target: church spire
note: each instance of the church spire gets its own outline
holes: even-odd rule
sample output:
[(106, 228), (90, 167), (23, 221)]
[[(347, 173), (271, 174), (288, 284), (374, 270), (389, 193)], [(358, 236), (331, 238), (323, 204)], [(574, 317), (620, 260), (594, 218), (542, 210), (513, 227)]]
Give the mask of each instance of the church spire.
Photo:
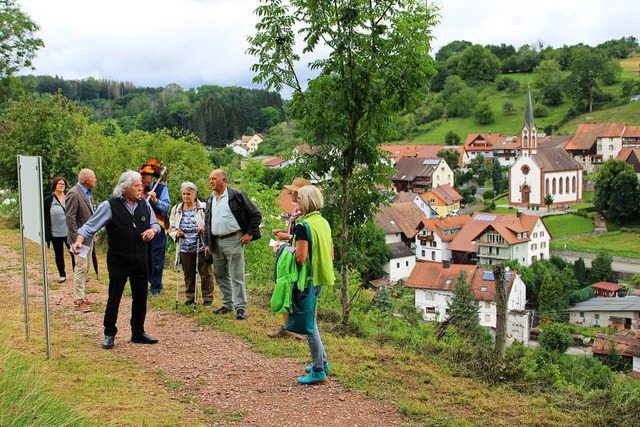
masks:
[(525, 119), (521, 134), (521, 154), (526, 157), (537, 153), (537, 129), (534, 122), (533, 111), (530, 92), (528, 88), (525, 109)]
[(534, 128), (535, 126), (534, 124), (533, 111), (530, 92), (528, 88), (527, 93), (526, 103), (525, 110), (525, 120), (524, 124), (525, 128), (530, 129)]

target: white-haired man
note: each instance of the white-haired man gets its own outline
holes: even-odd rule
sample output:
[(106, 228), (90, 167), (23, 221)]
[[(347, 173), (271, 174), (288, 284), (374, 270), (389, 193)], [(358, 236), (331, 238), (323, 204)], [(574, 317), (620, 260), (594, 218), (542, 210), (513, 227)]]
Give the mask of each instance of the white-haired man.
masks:
[(83, 242), (91, 241), (93, 237), (102, 227), (106, 227), (108, 240), (107, 263), (109, 274), (108, 300), (104, 318), (104, 340), (102, 346), (105, 350), (113, 348), (119, 307), (125, 284), (129, 279), (132, 296), (132, 308), (131, 321), (132, 343), (155, 344), (158, 340), (146, 334), (144, 327), (147, 306), (148, 278), (147, 264), (148, 260), (148, 243), (161, 231), (149, 202), (141, 198), (142, 186), (141, 174), (130, 170), (122, 174), (113, 192), (113, 197), (101, 203), (95, 213), (78, 231), (78, 235), (73, 247), (74, 253), (79, 255)]

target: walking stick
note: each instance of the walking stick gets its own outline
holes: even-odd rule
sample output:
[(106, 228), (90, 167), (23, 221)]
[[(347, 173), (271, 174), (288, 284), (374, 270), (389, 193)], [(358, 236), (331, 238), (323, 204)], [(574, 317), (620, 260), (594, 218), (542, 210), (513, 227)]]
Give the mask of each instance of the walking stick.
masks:
[(178, 268), (179, 267), (175, 266), (174, 270), (176, 278), (176, 283), (175, 302), (175, 309), (178, 310), (179, 288), (179, 273)]
[[(198, 287), (199, 267), (199, 248), (197, 244), (196, 245), (196, 253), (195, 274), (195, 285), (194, 283), (195, 288), (194, 301), (194, 306), (198, 304)], [(200, 278), (200, 284), (201, 282), (201, 276)]]

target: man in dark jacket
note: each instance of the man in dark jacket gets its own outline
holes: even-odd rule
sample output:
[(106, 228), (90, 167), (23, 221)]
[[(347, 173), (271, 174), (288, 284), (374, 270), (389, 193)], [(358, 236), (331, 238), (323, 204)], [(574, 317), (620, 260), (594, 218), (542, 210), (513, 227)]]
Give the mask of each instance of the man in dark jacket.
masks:
[(207, 201), (205, 213), (205, 232), (204, 236), (205, 254), (211, 253), (213, 257), (214, 272), (216, 280), (222, 294), (222, 306), (213, 312), (217, 314), (223, 314), (234, 311), (238, 320), (245, 320), (247, 302), (246, 295), (244, 246), (253, 240), (260, 238), (259, 227), (262, 219), (260, 210), (244, 193), (227, 186), (227, 173), (219, 168), (210, 173), (210, 184), (213, 192)]
[(143, 188), (141, 175), (134, 171), (127, 171), (122, 174), (113, 192), (113, 197), (101, 203), (95, 213), (78, 231), (73, 250), (76, 255), (80, 256), (82, 244), (86, 241), (90, 242), (94, 236), (102, 227), (106, 227), (108, 240), (107, 265), (109, 272), (108, 298), (104, 318), (104, 332), (105, 336), (102, 346), (105, 350), (114, 347), (114, 339), (118, 329), (116, 325), (121, 298), (127, 281), (129, 281), (132, 295), (131, 323), (131, 343), (154, 344), (159, 341), (145, 332), (144, 326), (147, 308), (148, 274), (147, 267), (149, 242), (160, 232), (161, 228), (149, 203), (140, 196)]

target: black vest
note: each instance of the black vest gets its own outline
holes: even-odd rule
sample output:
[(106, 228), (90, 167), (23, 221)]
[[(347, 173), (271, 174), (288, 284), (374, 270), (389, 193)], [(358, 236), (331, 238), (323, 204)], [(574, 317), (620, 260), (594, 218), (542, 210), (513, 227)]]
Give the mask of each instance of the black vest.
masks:
[(113, 259), (119, 259), (128, 262), (137, 263), (141, 264), (141, 268), (146, 268), (148, 256), (147, 247), (148, 243), (142, 240), (141, 234), (150, 227), (150, 210), (144, 199), (138, 199), (138, 205), (135, 210), (133, 217), (120, 198), (111, 198), (109, 201), (112, 217), (106, 226), (108, 241), (108, 248), (107, 255)]

